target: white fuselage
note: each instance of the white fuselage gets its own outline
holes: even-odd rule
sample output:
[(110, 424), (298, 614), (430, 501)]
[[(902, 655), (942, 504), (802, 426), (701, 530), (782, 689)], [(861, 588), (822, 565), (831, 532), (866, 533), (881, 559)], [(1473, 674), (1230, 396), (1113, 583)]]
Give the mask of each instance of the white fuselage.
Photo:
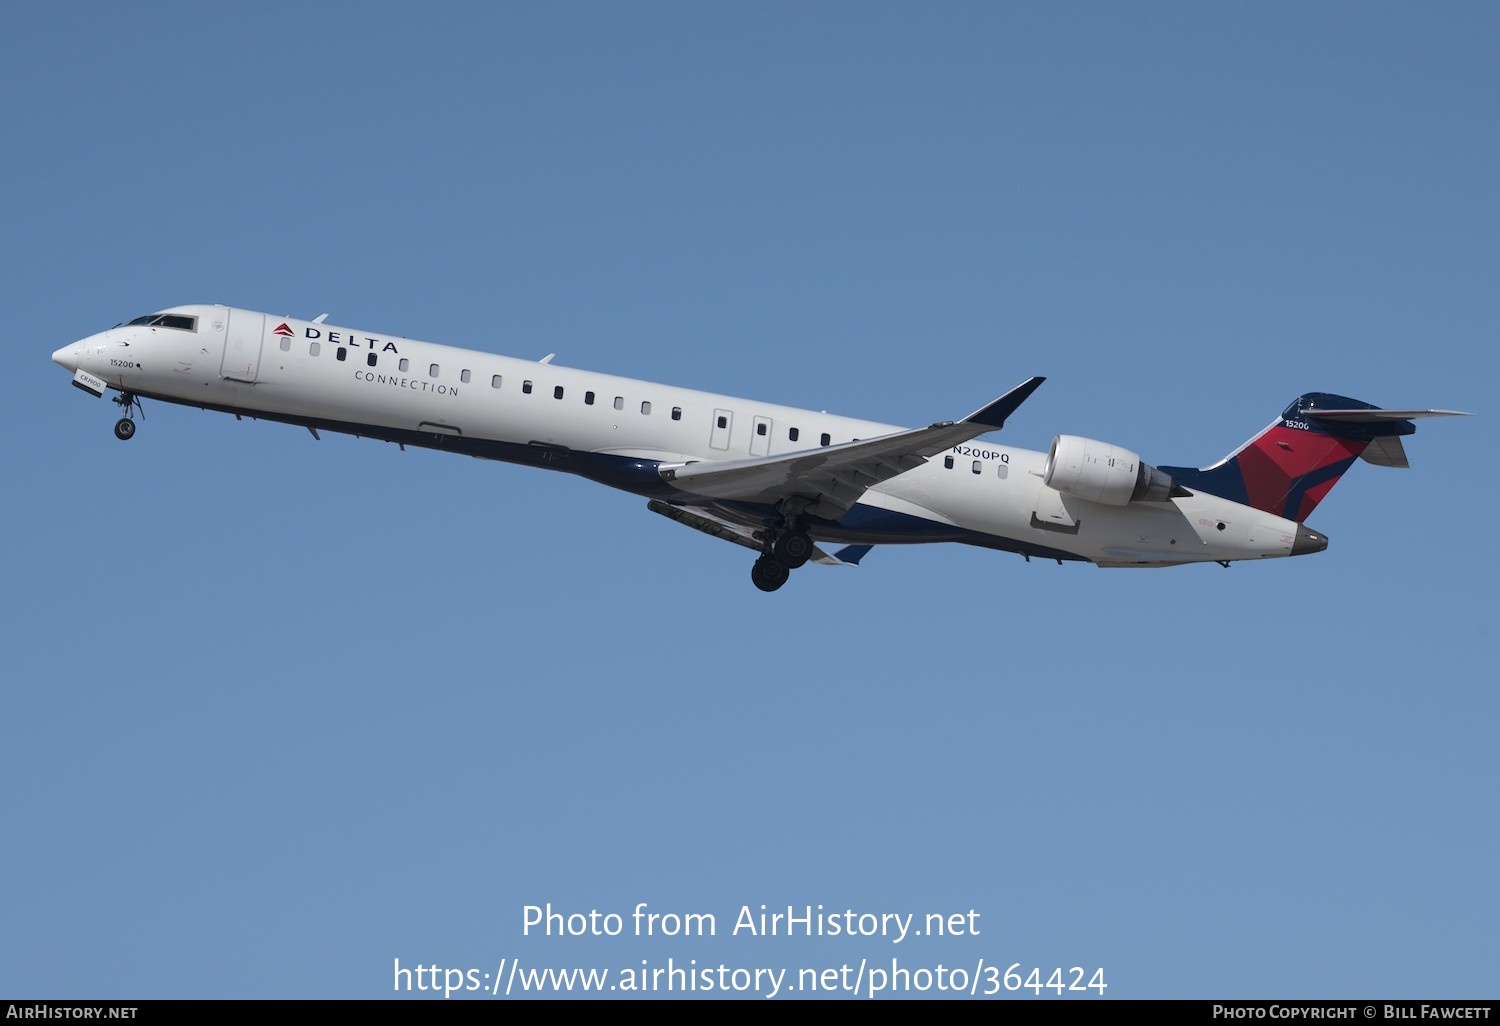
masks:
[[(191, 328), (144, 324), (121, 325), (59, 349), (53, 359), (132, 395), (579, 473), (625, 489), (679, 504), (711, 506), (711, 501), (678, 494), (655, 473), (659, 465), (773, 456), (891, 434), (901, 427), (217, 305), (194, 305), (162, 311), (193, 323)], [(1046, 454), (975, 439), (869, 489), (842, 520), (815, 524), (811, 534), (820, 541), (883, 543), (957, 541), (1045, 557), (1088, 560), (1104, 566), (1152, 566), (1290, 556), (1298, 527), (1293, 521), (1198, 491), (1169, 501), (1106, 505), (1063, 494), (1042, 483)]]

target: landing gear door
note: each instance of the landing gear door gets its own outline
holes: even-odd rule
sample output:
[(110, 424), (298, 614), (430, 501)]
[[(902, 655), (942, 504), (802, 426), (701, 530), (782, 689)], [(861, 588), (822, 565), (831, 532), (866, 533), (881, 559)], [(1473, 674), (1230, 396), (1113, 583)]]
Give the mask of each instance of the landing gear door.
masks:
[(235, 309), (229, 315), (220, 377), (252, 383), (256, 381), (260, 361), (265, 319), (265, 314)]

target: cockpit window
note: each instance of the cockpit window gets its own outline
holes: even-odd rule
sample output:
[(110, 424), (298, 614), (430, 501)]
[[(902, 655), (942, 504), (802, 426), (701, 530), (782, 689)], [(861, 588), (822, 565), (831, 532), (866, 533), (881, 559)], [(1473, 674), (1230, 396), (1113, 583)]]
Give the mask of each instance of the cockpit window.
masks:
[(129, 326), (150, 326), (165, 327), (189, 331), (196, 331), (197, 318), (193, 316), (170, 314), (153, 314), (143, 316), (127, 322)]

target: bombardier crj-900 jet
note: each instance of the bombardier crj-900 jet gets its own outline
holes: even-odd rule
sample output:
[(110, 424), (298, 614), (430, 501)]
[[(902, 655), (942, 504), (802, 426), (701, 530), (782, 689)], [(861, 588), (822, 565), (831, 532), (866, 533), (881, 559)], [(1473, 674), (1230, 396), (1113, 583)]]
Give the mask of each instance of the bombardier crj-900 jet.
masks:
[(1000, 429), (1044, 379), (1030, 378), (965, 418), (912, 429), (554, 365), (363, 331), (218, 305), (189, 305), (143, 316), (57, 349), (52, 360), (74, 373), (73, 384), (97, 396), (118, 391), (117, 438), (131, 439), (143, 398), (251, 417), (397, 443), (573, 473), (644, 497), (650, 511), (755, 552), (751, 580), (763, 591), (775, 591), (803, 564), (856, 565), (874, 545), (956, 542), (1057, 561), (1087, 561), (1103, 567), (1157, 567), (1302, 555), (1326, 549), (1327, 539), (1303, 523), (1358, 457), (1380, 466), (1407, 466), (1401, 438), (1414, 432), (1414, 418), (1462, 414), (1443, 410), (1384, 409), (1337, 395), (1310, 392), (1295, 399), (1271, 425), (1225, 459), (1207, 468), (1153, 467), (1119, 445), (1059, 434), (1045, 453), (978, 440)]

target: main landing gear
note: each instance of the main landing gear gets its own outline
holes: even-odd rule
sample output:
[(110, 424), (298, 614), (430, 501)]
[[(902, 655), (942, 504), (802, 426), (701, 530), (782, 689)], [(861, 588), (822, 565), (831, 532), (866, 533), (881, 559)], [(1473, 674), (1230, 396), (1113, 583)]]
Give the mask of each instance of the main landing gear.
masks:
[(789, 578), (790, 568), (771, 555), (761, 555), (752, 566), (751, 579), (757, 588), (765, 592), (773, 592), (780, 588)]
[(811, 557), (814, 547), (811, 537), (798, 518), (793, 518), (782, 523), (769, 537), (765, 551), (752, 566), (751, 577), (756, 587), (765, 592), (774, 592), (787, 582), (791, 571), (804, 565)]
[(144, 418), (144, 409), (138, 398), (129, 392), (123, 392), (112, 401), (121, 407), (124, 414), (116, 423), (114, 427), (115, 436), (122, 441), (128, 441), (134, 436), (136, 429), (134, 418), (135, 411), (139, 408)]

